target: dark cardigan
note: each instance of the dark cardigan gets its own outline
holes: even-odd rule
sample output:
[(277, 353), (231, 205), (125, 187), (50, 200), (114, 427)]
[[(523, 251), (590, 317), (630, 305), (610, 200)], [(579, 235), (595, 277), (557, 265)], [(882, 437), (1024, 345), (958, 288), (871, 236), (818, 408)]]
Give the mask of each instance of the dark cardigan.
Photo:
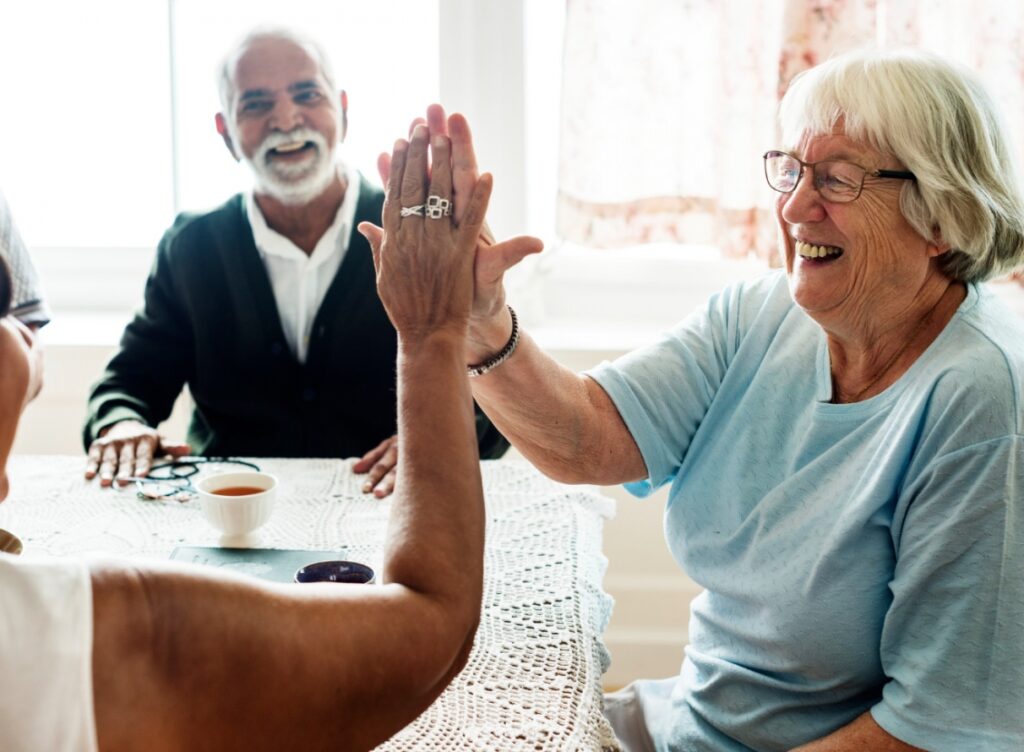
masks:
[[(180, 215), (161, 241), (146, 285), (144, 306), (125, 330), (120, 348), (91, 392), (83, 438), (86, 448), (104, 427), (131, 418), (154, 427), (167, 418), (183, 386), (187, 384), (195, 405), (187, 437), (195, 454), (210, 456), (358, 457), (396, 432), (396, 334), (377, 295), (371, 251), (363, 235), (353, 230), (348, 251), (314, 319), (305, 365), (295, 359), (285, 341), (271, 285), (253, 239), (240, 194), (210, 213)], [(482, 458), (499, 457), (509, 445), (477, 407), (477, 430)], [(379, 223), (384, 193), (362, 180), (354, 225), (365, 220)]]

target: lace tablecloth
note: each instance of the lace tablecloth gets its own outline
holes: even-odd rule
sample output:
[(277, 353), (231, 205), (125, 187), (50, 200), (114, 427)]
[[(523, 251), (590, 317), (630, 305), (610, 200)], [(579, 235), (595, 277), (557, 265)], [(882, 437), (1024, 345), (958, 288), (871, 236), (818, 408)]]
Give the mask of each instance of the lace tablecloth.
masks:
[[(445, 693), (416, 721), (379, 749), (447, 752), (457, 750), (493, 751), (600, 750), (618, 749), (601, 711), (601, 676), (609, 664), (601, 636), (610, 616), (611, 600), (600, 588), (606, 561), (600, 551), (603, 520), (614, 513), (614, 501), (586, 490), (553, 483), (524, 462), (482, 462), (488, 516), (483, 614), (469, 663)], [(20, 536), (28, 555), (101, 552), (166, 559), (176, 546), (217, 546), (218, 533), (205, 522), (197, 502), (142, 502), (130, 491), (101, 490), (81, 480), (82, 457), (14, 457), (10, 465), (11, 496), (0, 508), (0, 526)], [(361, 478), (351, 473), (351, 460), (258, 460), (263, 469), (278, 476), (281, 483), (275, 513), (260, 532), (262, 547), (327, 550), (344, 546), (350, 558), (379, 567), (389, 505), (360, 494)]]

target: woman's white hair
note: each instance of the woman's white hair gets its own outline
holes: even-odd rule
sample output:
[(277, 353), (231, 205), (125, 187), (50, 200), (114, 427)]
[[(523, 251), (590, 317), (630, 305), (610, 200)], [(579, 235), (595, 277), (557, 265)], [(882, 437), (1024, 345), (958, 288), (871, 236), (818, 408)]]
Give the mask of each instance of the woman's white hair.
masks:
[(966, 282), (981, 281), (1006, 272), (1024, 263), (1024, 205), (1017, 170), (1003, 124), (989, 95), (970, 71), (917, 49), (889, 51), (859, 51), (836, 57), (795, 77), (781, 103), (780, 118), (784, 143), (795, 145), (804, 131), (814, 135), (830, 133), (841, 119), (844, 135), (894, 157), (916, 176), (916, 181), (908, 181), (901, 191), (901, 211), (912, 227), (926, 239), (940, 239), (952, 248), (939, 258), (943, 273), (953, 279)]
[(330, 62), (322, 46), (311, 38), (288, 28), (267, 26), (253, 29), (234, 45), (218, 66), (217, 75), (218, 91), (221, 103), (222, 112), (230, 118), (231, 112), (231, 103), (234, 93), (234, 73), (238, 60), (249, 46), (258, 41), (267, 39), (286, 40), (304, 49), (317, 63), (331, 95), (336, 94), (336, 82)]

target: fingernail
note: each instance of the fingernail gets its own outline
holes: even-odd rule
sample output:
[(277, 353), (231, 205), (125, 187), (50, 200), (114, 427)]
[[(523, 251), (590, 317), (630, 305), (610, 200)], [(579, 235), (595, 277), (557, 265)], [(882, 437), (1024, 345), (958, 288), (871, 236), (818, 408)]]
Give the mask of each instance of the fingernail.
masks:
[(365, 482), (362, 487), (362, 492), (367, 493), (372, 490), (372, 483), (369, 482)]

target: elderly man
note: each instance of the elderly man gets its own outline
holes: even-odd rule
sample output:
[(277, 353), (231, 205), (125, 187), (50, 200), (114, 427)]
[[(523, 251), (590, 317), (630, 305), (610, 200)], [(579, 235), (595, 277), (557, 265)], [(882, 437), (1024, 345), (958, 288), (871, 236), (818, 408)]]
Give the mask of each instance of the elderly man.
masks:
[[(374, 272), (369, 245), (354, 229), (360, 221), (380, 222), (383, 193), (335, 159), (335, 145), (345, 137), (348, 98), (337, 90), (326, 58), (317, 45), (286, 30), (252, 32), (224, 61), (219, 86), (223, 111), (216, 116), (217, 128), (232, 156), (250, 166), (255, 180), (251, 194), (235, 196), (209, 214), (181, 216), (163, 238), (146, 287), (144, 308), (127, 327), (119, 350), (92, 391), (83, 437), (89, 454), (86, 477), (100, 476), (101, 483), (147, 473), (155, 455), (192, 453), (213, 456), (363, 456), (355, 470), (370, 473), (363, 490), (384, 497), (392, 490), (397, 452), (395, 392), (396, 335), (374, 290)], [(195, 403), (187, 445), (167, 441), (154, 429), (168, 414), (185, 383)], [(476, 422), (481, 457), (499, 457), (508, 444), (478, 410)]]

